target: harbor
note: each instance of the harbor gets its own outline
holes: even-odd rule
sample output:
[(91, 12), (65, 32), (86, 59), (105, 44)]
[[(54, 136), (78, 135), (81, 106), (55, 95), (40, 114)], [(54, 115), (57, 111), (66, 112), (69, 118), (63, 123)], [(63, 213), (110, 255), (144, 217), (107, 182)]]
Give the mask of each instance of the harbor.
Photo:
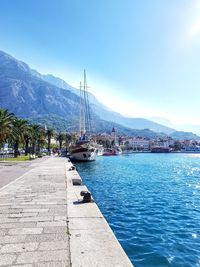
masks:
[[(129, 259), (123, 250), (102, 214), (96, 205), (95, 200), (90, 202), (82, 202), (83, 198), (80, 193), (88, 190), (86, 186), (82, 184), (82, 180), (77, 171), (72, 167), (72, 163), (65, 158), (52, 156), (33, 161), (26, 172), (14, 180), (7, 184), (4, 183), (0, 189), (0, 266), (61, 266), (73, 266), (77, 267), (84, 266), (133, 266)], [(1, 172), (3, 167), (1, 162)]]
[(168, 267), (178, 267), (182, 266), (187, 267), (199, 266), (200, 236), (199, 210), (200, 206), (200, 181), (199, 183), (200, 171), (199, 164), (200, 158), (200, 154), (180, 153), (136, 153), (127, 155), (104, 157), (98, 157), (95, 163), (77, 163), (77, 168), (84, 182), (92, 193), (97, 204), (126, 253), (135, 267), (142, 267), (146, 266), (151, 267), (159, 266)]
[(1, 1), (0, 16), (1, 27), (0, 68), (0, 267), (200, 267), (200, 111), (199, 106), (200, 88), (200, 1), (160, 1), (156, 0), (148, 1), (106, 1), (72, 1), (68, 0), (54, 1), (16, 1)]

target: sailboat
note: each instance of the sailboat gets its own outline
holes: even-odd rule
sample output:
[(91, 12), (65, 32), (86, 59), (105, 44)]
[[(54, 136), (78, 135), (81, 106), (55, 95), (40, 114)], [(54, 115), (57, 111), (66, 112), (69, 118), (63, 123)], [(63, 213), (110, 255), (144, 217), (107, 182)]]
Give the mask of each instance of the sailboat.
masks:
[(96, 160), (97, 153), (97, 149), (94, 142), (92, 142), (89, 135), (91, 131), (91, 121), (89, 105), (87, 86), (87, 84), (86, 73), (84, 69), (84, 80), (83, 87), (81, 83), (80, 84), (80, 137), (78, 141), (77, 140), (76, 145), (71, 148), (71, 157), (73, 160), (80, 161), (92, 161)]

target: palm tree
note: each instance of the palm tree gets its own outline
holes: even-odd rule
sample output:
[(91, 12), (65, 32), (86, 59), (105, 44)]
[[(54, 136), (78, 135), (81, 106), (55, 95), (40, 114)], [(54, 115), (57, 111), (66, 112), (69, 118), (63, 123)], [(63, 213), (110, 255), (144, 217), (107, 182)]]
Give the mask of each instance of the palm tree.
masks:
[(65, 136), (65, 140), (66, 150), (66, 154), (68, 152), (69, 148), (70, 145), (72, 140), (72, 136), (68, 133), (66, 133)]
[(20, 142), (24, 140), (24, 134), (26, 129), (28, 125), (26, 120), (17, 118), (16, 117), (13, 121), (13, 132), (14, 148), (14, 157), (16, 158), (18, 155), (18, 151)]
[(59, 148), (61, 151), (63, 142), (65, 139), (65, 134), (61, 132), (59, 132), (56, 137), (56, 139), (59, 143)]
[(46, 139), (46, 135), (45, 131), (43, 127), (40, 127), (38, 134), (37, 143), (37, 151), (40, 152), (41, 146), (45, 144)]
[(14, 117), (14, 115), (13, 113), (9, 113), (8, 110), (2, 109), (0, 109), (0, 147), (4, 146), (3, 145), (11, 135), (12, 133), (12, 125)]
[(48, 153), (50, 154), (51, 139), (53, 137), (54, 133), (53, 129), (48, 128), (46, 132), (47, 139), (48, 145), (47, 150), (48, 148)]
[(36, 150), (36, 145), (38, 141), (39, 134), (41, 129), (41, 126), (36, 124), (30, 126), (31, 128), (31, 143), (32, 147), (31, 152), (33, 154), (35, 154)]
[(25, 149), (25, 155), (27, 156), (29, 152), (29, 144), (31, 140), (31, 128), (32, 130), (31, 125), (28, 125), (25, 130), (24, 135)]
[(71, 146), (75, 143), (77, 139), (75, 134), (66, 133), (65, 136), (65, 143), (66, 147), (66, 151), (67, 153), (70, 147)]

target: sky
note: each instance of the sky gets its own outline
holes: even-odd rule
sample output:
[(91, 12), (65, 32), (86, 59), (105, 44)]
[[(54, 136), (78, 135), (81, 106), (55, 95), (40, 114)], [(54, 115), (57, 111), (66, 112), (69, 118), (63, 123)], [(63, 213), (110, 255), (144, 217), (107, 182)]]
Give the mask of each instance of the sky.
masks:
[(77, 0), (0, 0), (0, 49), (25, 62), (31, 67), (43, 74), (51, 73), (63, 79), (77, 88), (83, 76), (83, 69), (86, 69), (89, 89), (98, 99), (110, 108), (126, 116), (150, 118), (169, 126), (175, 125), (181, 129), (189, 130), (190, 125), (200, 125), (200, 0)]

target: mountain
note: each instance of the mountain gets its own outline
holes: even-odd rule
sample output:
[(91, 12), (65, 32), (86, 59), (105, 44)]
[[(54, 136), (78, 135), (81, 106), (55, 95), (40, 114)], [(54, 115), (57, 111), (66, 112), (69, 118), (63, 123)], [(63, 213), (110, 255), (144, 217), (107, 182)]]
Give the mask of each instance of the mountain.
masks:
[[(0, 104), (2, 108), (6, 108), (20, 117), (27, 118), (35, 122), (42, 121), (48, 124), (53, 123), (53, 126), (58, 129), (64, 128), (70, 131), (78, 130), (79, 112), (79, 105), (80, 101), (78, 89), (71, 86), (59, 78), (52, 75), (43, 75), (32, 69), (25, 63), (16, 59), (2, 51), (0, 51)], [(149, 129), (147, 134), (147, 130), (144, 130), (148, 136), (158, 136), (164, 134), (156, 134), (155, 132), (170, 134), (175, 130), (157, 123), (141, 118), (128, 118), (124, 117), (118, 113), (110, 110), (102, 104), (90, 93), (89, 97), (91, 109), (91, 115), (95, 124), (95, 128), (98, 132), (109, 131), (114, 125), (123, 133), (134, 135), (139, 135), (137, 130)], [(139, 134), (143, 134), (141, 130)]]
[(162, 124), (166, 126), (171, 128), (175, 128), (177, 132), (178, 131), (183, 132), (193, 133), (197, 135), (199, 135), (200, 133), (200, 125), (185, 124), (177, 125), (173, 123), (169, 120), (165, 118), (157, 117), (153, 117), (149, 118), (149, 119), (157, 123)]
[(13, 112), (18, 116), (23, 117), (31, 117), (40, 116), (48, 114), (56, 114), (62, 117), (69, 116), (73, 117), (78, 117), (79, 113), (79, 97), (73, 93), (69, 90), (64, 90), (44, 81), (38, 77), (32, 74), (32, 70), (28, 66), (28, 65), (22, 62), (17, 60), (10, 56), (0, 51), (0, 100), (1, 106), (8, 109)]
[(191, 132), (177, 131), (170, 134), (170, 135), (173, 139), (178, 140), (195, 140), (200, 141), (200, 136), (197, 135)]
[[(153, 131), (162, 133), (163, 132), (167, 134), (169, 134), (175, 131), (173, 128), (167, 127), (163, 125), (153, 121), (142, 118), (131, 118), (125, 117), (118, 113), (111, 110), (107, 107), (98, 101), (94, 95), (90, 93), (89, 92), (89, 97), (90, 105), (92, 109), (101, 119), (111, 121), (115, 122), (129, 128), (138, 129), (149, 129)], [(79, 90), (71, 86), (61, 79), (52, 75), (41, 75), (40, 73), (40, 78), (54, 85), (64, 89), (69, 90), (78, 95), (80, 94)]]

